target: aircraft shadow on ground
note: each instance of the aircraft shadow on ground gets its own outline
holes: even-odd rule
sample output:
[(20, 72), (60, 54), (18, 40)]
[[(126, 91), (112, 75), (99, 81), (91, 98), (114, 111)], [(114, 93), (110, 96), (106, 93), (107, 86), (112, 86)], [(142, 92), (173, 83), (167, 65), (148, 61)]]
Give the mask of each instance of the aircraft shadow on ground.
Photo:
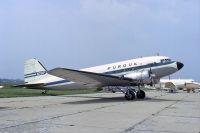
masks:
[[(140, 100), (142, 99), (136, 99), (132, 101), (128, 101), (123, 98), (125, 97), (108, 97), (110, 98), (106, 97), (98, 97), (82, 96), (73, 96), (71, 97), (87, 98), (86, 100), (82, 100), (70, 102), (61, 103), (64, 104), (88, 104), (103, 103), (110, 103), (125, 102), (139, 102), (137, 101), (142, 102), (159, 102), (174, 101), (179, 101), (181, 100), (165, 99), (155, 98), (151, 98), (147, 97), (147, 98)], [(88, 98), (92, 98), (93, 99), (88, 99)]]
[(125, 101), (126, 102), (124, 99), (124, 97), (113, 97), (109, 98), (105, 97), (107, 98), (97, 97), (81, 97), (84, 98), (94, 98), (92, 99), (82, 100), (78, 101), (68, 102), (62, 104), (88, 104), (103, 103), (109, 103), (124, 102)]
[(0, 107), (0, 110), (8, 109), (8, 107)]

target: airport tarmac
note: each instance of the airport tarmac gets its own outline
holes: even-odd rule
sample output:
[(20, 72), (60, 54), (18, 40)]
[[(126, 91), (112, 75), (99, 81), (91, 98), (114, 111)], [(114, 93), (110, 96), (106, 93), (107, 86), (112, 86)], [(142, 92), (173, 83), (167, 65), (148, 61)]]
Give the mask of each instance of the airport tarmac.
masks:
[(143, 100), (126, 101), (123, 94), (119, 93), (109, 93), (86, 94), (66, 96), (55, 96), (33, 97), (11, 98), (0, 98), (0, 133), (79, 133), (77, 132), (86, 133), (90, 132), (95, 133), (114, 133), (118, 132), (131, 133), (200, 133), (200, 93), (170, 93), (154, 91), (146, 91), (147, 98)]

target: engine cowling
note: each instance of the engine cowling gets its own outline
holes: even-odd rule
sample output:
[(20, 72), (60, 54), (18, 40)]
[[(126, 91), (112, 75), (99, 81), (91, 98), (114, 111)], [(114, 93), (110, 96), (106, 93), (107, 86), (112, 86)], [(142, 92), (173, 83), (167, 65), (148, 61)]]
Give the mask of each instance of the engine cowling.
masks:
[(148, 71), (138, 71), (140, 72), (135, 72), (128, 74), (124, 75), (125, 78), (130, 78), (134, 80), (141, 80), (150, 79), (150, 72)]

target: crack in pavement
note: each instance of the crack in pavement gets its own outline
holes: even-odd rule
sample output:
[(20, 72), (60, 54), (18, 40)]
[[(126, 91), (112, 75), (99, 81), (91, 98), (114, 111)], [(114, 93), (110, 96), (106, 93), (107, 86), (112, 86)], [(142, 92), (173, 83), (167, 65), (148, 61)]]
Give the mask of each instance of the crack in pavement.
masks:
[(162, 133), (160, 132), (167, 133), (187, 133), (189, 132), (184, 132), (180, 131), (182, 132), (178, 132), (167, 130), (137, 130), (137, 131), (141, 132), (139, 131), (144, 132), (144, 131), (147, 132), (153, 132), (157, 133), (155, 132)]
[(171, 117), (175, 117), (179, 118), (177, 117), (184, 118), (189, 118), (200, 119), (200, 117), (188, 116), (184, 116), (172, 115), (158, 115), (161, 116)]

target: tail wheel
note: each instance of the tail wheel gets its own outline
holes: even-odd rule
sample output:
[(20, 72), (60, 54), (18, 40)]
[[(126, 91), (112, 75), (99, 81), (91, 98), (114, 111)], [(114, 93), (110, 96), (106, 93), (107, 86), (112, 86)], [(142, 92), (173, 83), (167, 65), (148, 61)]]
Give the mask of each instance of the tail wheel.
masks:
[(127, 100), (131, 100), (135, 99), (136, 95), (135, 95), (134, 91), (130, 91), (129, 89), (129, 91), (125, 93), (125, 99)]
[(42, 93), (43, 95), (46, 94), (47, 94), (47, 90), (45, 89)]
[(144, 91), (143, 90), (139, 90), (139, 92), (138, 90), (136, 94), (138, 99), (144, 99), (146, 96)]

